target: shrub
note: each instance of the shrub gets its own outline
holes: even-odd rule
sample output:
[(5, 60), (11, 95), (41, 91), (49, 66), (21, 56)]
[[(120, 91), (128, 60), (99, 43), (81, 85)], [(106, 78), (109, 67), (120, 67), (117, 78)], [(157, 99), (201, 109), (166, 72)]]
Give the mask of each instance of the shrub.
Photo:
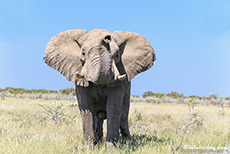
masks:
[(182, 94), (177, 93), (179, 92), (173, 91), (169, 93), (168, 92), (167, 96), (175, 98), (183, 98), (185, 96)]
[(73, 88), (67, 88), (65, 89), (59, 90), (60, 93), (64, 95), (68, 95), (72, 94), (73, 95), (77, 95), (75, 93), (75, 89)]
[(154, 93), (151, 91), (146, 91), (148, 92), (143, 92), (145, 93), (141, 96), (145, 98), (146, 97), (154, 96)]
[(163, 98), (161, 97), (165, 96), (165, 94), (159, 93), (154, 93), (151, 91), (146, 91), (148, 92), (143, 92), (145, 93), (141, 96), (145, 98), (146, 97), (154, 97), (152, 96), (159, 98)]
[(64, 105), (63, 103), (59, 103), (55, 102), (50, 105), (51, 106), (46, 107), (43, 105), (39, 104), (45, 111), (48, 119), (49, 119), (53, 120), (55, 124), (57, 124), (64, 121), (67, 116), (67, 113), (66, 115)]
[(192, 95), (188, 97), (192, 99), (196, 98), (201, 99), (201, 97), (193, 95)]

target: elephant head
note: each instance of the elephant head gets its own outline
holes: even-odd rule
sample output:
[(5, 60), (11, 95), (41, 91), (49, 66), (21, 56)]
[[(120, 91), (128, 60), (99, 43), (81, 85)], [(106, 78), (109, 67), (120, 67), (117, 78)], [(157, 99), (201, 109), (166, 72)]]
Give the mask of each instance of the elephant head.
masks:
[(135, 76), (140, 73), (148, 69), (152, 66), (155, 59), (155, 54), (153, 49), (149, 43), (145, 38), (140, 35), (136, 33), (120, 31), (116, 31), (112, 33), (106, 30), (93, 30), (89, 32), (82, 30), (70, 30), (59, 33), (51, 39), (47, 45), (45, 54), (44, 58), (46, 63), (51, 67), (57, 70), (62, 74), (69, 80), (75, 84), (79, 86), (85, 87), (89, 86), (90, 81), (91, 82), (97, 85), (107, 85), (116, 81), (117, 80), (123, 80), (125, 79), (129, 81)]

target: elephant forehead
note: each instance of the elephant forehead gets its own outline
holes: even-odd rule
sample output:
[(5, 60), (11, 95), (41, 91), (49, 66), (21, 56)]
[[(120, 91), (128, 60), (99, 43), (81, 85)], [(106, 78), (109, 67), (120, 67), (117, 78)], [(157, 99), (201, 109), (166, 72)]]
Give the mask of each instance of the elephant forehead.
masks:
[(111, 35), (113, 34), (109, 31), (105, 30), (94, 30), (89, 32), (84, 36), (83, 40), (82, 38), (82, 43), (85, 48), (90, 48), (96, 46), (101, 45), (101, 40), (105, 38), (105, 36), (110, 35)]
[(106, 36), (108, 35), (112, 35), (112, 33), (110, 31), (104, 30), (93, 30), (89, 32), (85, 35), (84, 41), (88, 41), (93, 40), (96, 42), (102, 41), (100, 40), (102, 39)]
[[(101, 41), (102, 40), (97, 38), (93, 38), (91, 39), (90, 39), (85, 42), (84, 43), (83, 48), (87, 51), (91, 50), (92, 48), (101, 46), (102, 48), (107, 50), (107, 49), (106, 47), (102, 47), (104, 46), (100, 43)], [(110, 49), (109, 47), (109, 49), (112, 54), (114, 54), (118, 52), (119, 50), (119, 48), (117, 44), (112, 40), (109, 44)], [(103, 36), (102, 38), (104, 38)]]
[(93, 29), (95, 30), (91, 30), (91, 31), (87, 33), (104, 33), (102, 32), (111, 34), (113, 33), (107, 30), (101, 29)]
[(91, 41), (92, 40), (96, 42), (100, 42), (102, 38), (103, 39), (106, 37), (104, 36), (110, 35), (112, 34), (107, 32), (101, 31), (103, 32), (91, 32), (90, 34), (90, 31), (87, 39), (87, 41)]

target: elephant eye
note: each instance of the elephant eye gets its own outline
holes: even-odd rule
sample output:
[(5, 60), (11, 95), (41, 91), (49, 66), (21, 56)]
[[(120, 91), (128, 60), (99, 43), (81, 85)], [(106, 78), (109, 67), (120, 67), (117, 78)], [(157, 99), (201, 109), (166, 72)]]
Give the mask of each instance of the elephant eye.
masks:
[(86, 51), (82, 50), (82, 55), (85, 56), (85, 52)]
[(118, 58), (119, 56), (117, 53), (116, 57)]

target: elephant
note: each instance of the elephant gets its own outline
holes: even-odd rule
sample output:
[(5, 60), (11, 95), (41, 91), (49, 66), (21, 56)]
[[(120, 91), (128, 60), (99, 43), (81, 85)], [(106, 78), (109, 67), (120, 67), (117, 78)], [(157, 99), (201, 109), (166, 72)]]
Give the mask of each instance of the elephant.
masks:
[(129, 137), (130, 135), (128, 120), (129, 109), (130, 105), (130, 87), (131, 79), (135, 77), (138, 74), (145, 71), (153, 66), (155, 59), (155, 53), (149, 42), (142, 36), (134, 32), (118, 31), (111, 32), (106, 30), (95, 29), (88, 32), (85, 30), (70, 30), (64, 31), (51, 38), (46, 47), (44, 58), (45, 63), (52, 68), (58, 71), (67, 78), (67, 80), (72, 81), (75, 86), (77, 99), (82, 119), (84, 140), (85, 144), (95, 145), (103, 139), (103, 121), (107, 118), (107, 128), (106, 147), (114, 147), (121, 133), (122, 137)]

